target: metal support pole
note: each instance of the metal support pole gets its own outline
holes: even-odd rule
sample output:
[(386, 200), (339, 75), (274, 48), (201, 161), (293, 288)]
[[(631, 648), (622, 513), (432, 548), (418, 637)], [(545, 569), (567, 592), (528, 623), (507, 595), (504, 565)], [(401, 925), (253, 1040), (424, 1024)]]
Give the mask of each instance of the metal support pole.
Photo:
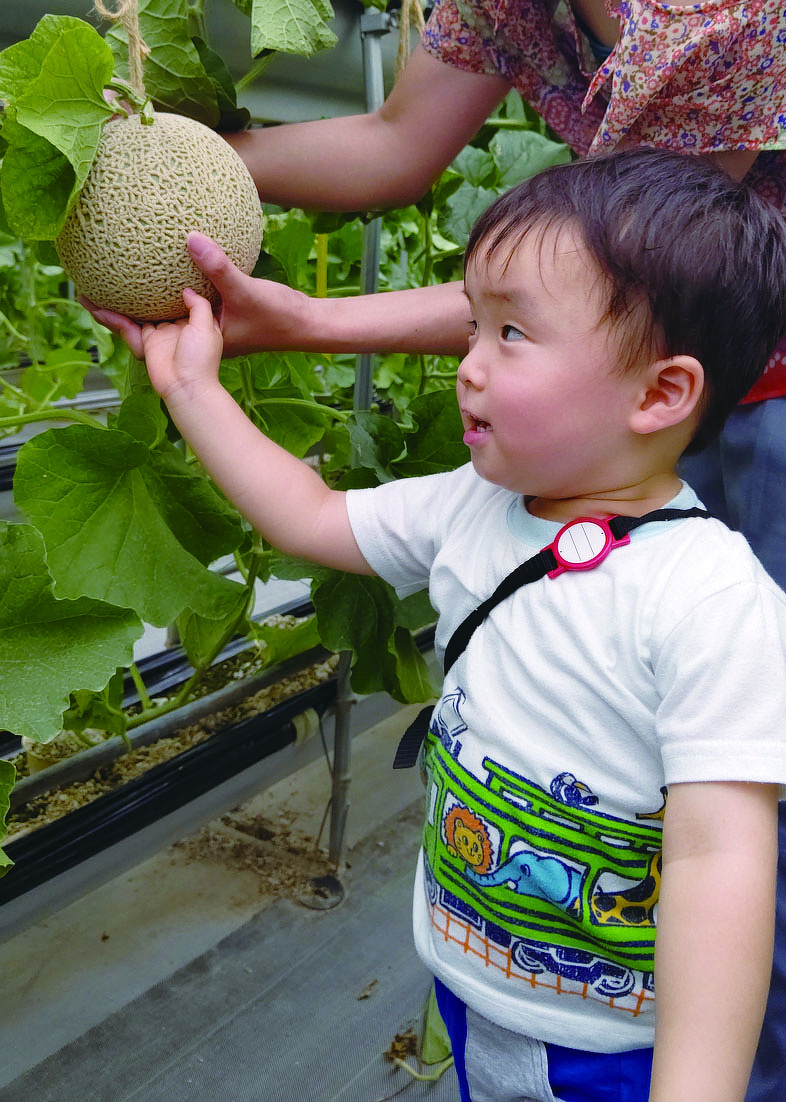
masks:
[[(388, 13), (370, 9), (361, 16), (360, 25), (365, 91), (366, 111), (374, 112), (384, 103), (384, 77), (382, 53), (382, 39), (395, 25), (395, 19)], [(363, 294), (374, 294), (378, 288), (381, 230), (381, 218), (374, 218), (364, 226), (361, 268), (361, 290)], [(358, 410), (369, 409), (371, 404), (374, 357), (372, 353), (362, 353), (358, 356), (354, 394), (354, 408)]]
[(351, 713), (355, 700), (349, 681), (351, 653), (346, 651), (341, 654), (339, 662), (337, 696), (335, 704), (334, 748), (332, 778), (331, 812), (329, 838), (329, 862), (337, 868), (341, 861), (349, 803), (349, 791), (351, 780)]
[[(355, 698), (350, 686), (350, 653), (346, 652), (341, 655), (338, 678), (338, 697), (335, 707), (334, 744), (329, 849), (329, 861), (336, 869), (340, 865), (343, 852), (351, 776), (351, 713)], [(384, 87), (381, 39), (395, 25), (393, 17), (384, 12), (370, 10), (361, 15), (360, 26), (367, 112), (375, 111), (384, 102)], [(375, 218), (364, 227), (361, 273), (361, 291), (367, 294), (377, 291), (380, 248), (381, 224), (379, 218)], [(371, 406), (373, 355), (365, 353), (358, 357), (353, 402), (355, 410), (367, 409)]]

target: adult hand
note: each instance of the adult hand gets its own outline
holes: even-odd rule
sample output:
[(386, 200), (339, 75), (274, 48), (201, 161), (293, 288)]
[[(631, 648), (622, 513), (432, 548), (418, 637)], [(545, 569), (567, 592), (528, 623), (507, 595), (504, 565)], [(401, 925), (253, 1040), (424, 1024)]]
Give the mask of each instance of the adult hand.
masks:
[[(310, 320), (313, 302), (305, 295), (277, 282), (253, 278), (240, 271), (230, 260), (218, 244), (202, 234), (194, 232), (188, 235), (187, 246), (193, 260), (213, 284), (221, 297), (218, 317), (224, 340), (224, 355), (229, 358), (257, 351), (284, 350), (305, 350), (316, 347), (318, 329)], [(83, 296), (80, 301), (96, 320), (124, 340), (136, 358), (143, 358), (142, 327), (132, 319), (113, 311), (102, 308)]]
[(314, 332), (311, 321), (312, 301), (304, 294), (278, 282), (253, 278), (240, 271), (231, 261), (218, 244), (200, 233), (192, 232), (186, 240), (191, 257), (217, 290), (221, 298), (219, 321), (224, 340), (224, 355), (231, 358), (257, 351), (290, 350), (307, 350), (313, 347)]

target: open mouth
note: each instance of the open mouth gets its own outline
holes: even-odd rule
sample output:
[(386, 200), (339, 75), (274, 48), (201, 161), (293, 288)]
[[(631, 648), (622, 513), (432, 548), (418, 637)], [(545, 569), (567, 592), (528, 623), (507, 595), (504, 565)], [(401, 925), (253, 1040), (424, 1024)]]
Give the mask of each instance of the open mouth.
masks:
[(470, 414), (471, 426), (472, 430), (481, 433), (491, 431), (491, 425), (487, 422), (481, 419), (479, 419)]

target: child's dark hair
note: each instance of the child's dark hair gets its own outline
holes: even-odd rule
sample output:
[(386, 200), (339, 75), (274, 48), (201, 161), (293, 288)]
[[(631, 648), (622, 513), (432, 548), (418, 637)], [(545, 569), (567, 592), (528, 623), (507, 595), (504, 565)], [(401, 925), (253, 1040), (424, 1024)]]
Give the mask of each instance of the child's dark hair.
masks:
[(700, 423), (687, 452), (697, 451), (718, 433), (729, 414), (760, 377), (776, 345), (786, 331), (786, 221), (773, 206), (704, 158), (642, 148), (555, 166), (522, 183), (496, 200), (475, 223), (466, 249), (465, 265), (504, 250), (509, 260), (527, 232), (570, 226), (578, 230), (610, 289), (605, 318), (621, 329), (628, 353), (624, 367), (632, 368), (646, 351), (658, 357), (683, 354), (697, 358), (706, 372)]

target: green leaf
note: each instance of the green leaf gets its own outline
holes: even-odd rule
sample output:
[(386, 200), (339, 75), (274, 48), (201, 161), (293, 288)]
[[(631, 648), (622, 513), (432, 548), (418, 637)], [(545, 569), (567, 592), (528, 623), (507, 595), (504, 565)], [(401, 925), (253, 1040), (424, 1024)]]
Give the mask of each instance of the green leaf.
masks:
[(135, 610), (146, 622), (163, 627), (188, 608), (210, 619), (221, 619), (235, 600), (236, 584), (206, 569), (207, 564), (238, 546), (243, 536), (241, 521), (202, 475), (190, 468), (174, 447), (166, 442), (153, 451), (121, 430), (74, 425), (61, 429), (51, 429), (30, 440), (20, 449), (14, 486), (17, 506), (42, 533), (58, 596), (73, 597), (84, 594)]
[[(2, 189), (0, 186), (0, 233), (5, 237), (14, 237), (17, 235), (12, 232), (7, 217), (4, 204), (2, 198)], [(7, 149), (7, 144), (3, 140), (0, 134), (0, 157), (2, 157)]]
[(133, 659), (133, 644), (143, 633), (143, 625), (133, 612), (82, 596), (75, 600), (59, 600), (54, 597), (41, 536), (27, 524), (4, 524), (0, 524), (0, 727), (44, 742), (53, 737), (62, 726), (62, 716), (69, 704), (70, 693), (76, 689), (101, 691), (120, 666), (128, 666)]
[(455, 193), (464, 181), (464, 177), (452, 168), (448, 168), (442, 174), (427, 194), (416, 206), (425, 215), (430, 215), (444, 206), (449, 196)]
[(380, 482), (389, 482), (395, 477), (391, 465), (405, 454), (404, 434), (398, 424), (389, 417), (370, 411), (356, 411), (350, 423), (350, 436), (358, 465), (374, 470)]
[(286, 406), (286, 397), (296, 397), (292, 391), (288, 393), (282, 388), (278, 388), (268, 394), (261, 393), (252, 412), (252, 420), (273, 440), (288, 451), (300, 458), (304, 457), (314, 444), (322, 438), (327, 423), (325, 417), (321, 412), (296, 406)]
[(77, 690), (71, 694), (69, 707), (62, 719), (63, 729), (80, 732), (90, 728), (103, 730), (109, 735), (118, 735), (122, 737), (126, 734), (129, 719), (123, 709), (124, 691), (124, 671), (120, 668), (101, 691)]
[[(143, 77), (146, 93), (159, 108), (188, 116), (214, 129), (218, 124), (220, 115), (215, 84), (205, 67), (190, 34), (188, 0), (139, 0), (139, 24), (141, 37), (150, 51), (144, 62)], [(115, 26), (105, 35), (116, 61), (118, 72), (128, 80), (128, 56), (127, 35), (122, 27)]]
[(86, 351), (70, 348), (61, 348), (48, 351), (45, 360), (26, 369), (22, 377), (22, 385), (26, 393), (37, 403), (53, 402), (61, 398), (74, 398), (81, 392), (84, 379), (92, 364), (91, 356)]
[(251, 623), (250, 628), (250, 636), (263, 646), (264, 663), (265, 667), (279, 664), (306, 651), (319, 646), (321, 642), (317, 627), (316, 616), (310, 616), (291, 625), (287, 624)]
[(193, 37), (192, 41), (205, 71), (212, 82), (219, 111), (219, 117), (216, 126), (219, 131), (226, 132), (240, 131), (247, 127), (251, 119), (250, 111), (244, 107), (238, 107), (235, 86), (229, 70), (221, 56), (213, 50), (200, 37)]
[(298, 457), (303, 457), (324, 435), (332, 420), (330, 409), (322, 411), (312, 399), (307, 379), (308, 359), (303, 353), (263, 353), (223, 361), (221, 367), (221, 381), (259, 428), (278, 444)]
[(16, 43), (0, 53), (0, 98), (14, 106), (24, 103), (27, 110), (35, 110), (35, 103), (43, 104), (47, 117), (41, 123), (59, 128), (69, 117), (67, 104), (56, 99), (57, 92), (71, 95), (81, 109), (86, 104), (94, 109), (100, 108), (103, 115), (111, 114), (111, 109), (101, 95), (101, 91), (112, 72), (111, 54), (102, 38), (94, 28), (83, 20), (68, 16), (44, 15), (27, 39)]
[(168, 422), (161, 405), (161, 401), (154, 392), (135, 392), (124, 400), (116, 416), (109, 418), (110, 427), (117, 428), (152, 449), (165, 441)]
[(205, 668), (215, 657), (219, 649), (229, 641), (235, 630), (245, 631), (248, 626), (241, 622), (240, 618), (248, 601), (248, 593), (244, 586), (232, 582), (234, 589), (228, 596), (219, 618), (209, 618), (187, 609), (176, 618), (175, 623), (182, 644), (191, 663), (195, 669)]
[(2, 193), (9, 221), (15, 232), (32, 240), (56, 237), (69, 205), (83, 185), (95, 155), (103, 124), (113, 112), (101, 93), (113, 74), (112, 52), (94, 28), (82, 20), (73, 17), (45, 15), (27, 40), (8, 47), (0, 56), (0, 95), (11, 107), (3, 127), (3, 139), (10, 144), (2, 165)]
[(292, 211), (285, 215), (272, 215), (267, 218), (265, 228), (264, 251), (278, 261), (285, 275), (286, 282), (292, 286), (301, 287), (307, 280), (307, 267), (314, 244), (314, 233), (309, 218), (301, 211)]
[(19, 236), (31, 241), (54, 239), (61, 229), (71, 197), (76, 191), (76, 174), (68, 159), (49, 142), (28, 130), (9, 117), (4, 123), (3, 132), (10, 142), (0, 167), (0, 186), (3, 204), (10, 228)]
[(425, 701), (436, 694), (437, 688), (425, 660), (418, 647), (412, 634), (405, 627), (398, 626), (388, 644), (389, 651), (394, 655), (397, 684), (395, 690), (390, 690), (395, 699), (411, 703)]
[(462, 441), (463, 429), (453, 388), (446, 390), (435, 390), (414, 398), (409, 404), (407, 412), (416, 427), (405, 435), (407, 450), (406, 458), (395, 462), (396, 477), (435, 473), (453, 470), (468, 461), (467, 449)]
[(448, 1032), (438, 1008), (435, 991), (432, 985), (426, 1007), (425, 1013), (423, 1033), (421, 1040), (420, 1055), (424, 1063), (430, 1065), (436, 1064), (446, 1060), (451, 1054), (452, 1050)]
[(390, 586), (379, 578), (346, 574), (316, 568), (313, 572), (312, 599), (316, 613), (320, 639), (326, 647), (335, 652), (352, 651), (351, 685), (356, 692), (363, 694), (386, 690), (394, 699), (407, 703), (427, 699), (434, 694), (435, 688), (425, 662), (408, 630), (397, 622), (397, 614), (401, 605)]
[[(10, 794), (15, 782), (16, 772), (12, 763), (0, 758), (0, 842), (7, 835), (6, 818), (10, 805)], [(0, 877), (14, 865), (10, 858), (0, 848)]]
[(112, 114), (112, 109), (103, 96), (103, 89), (112, 76), (113, 62), (110, 50), (94, 29), (80, 20), (73, 20), (71, 26), (52, 44), (40, 72), (15, 99), (16, 116), (18, 123), (49, 141), (66, 156), (74, 168), (78, 188), (84, 182), (93, 160), (103, 125)]
[(347, 574), (330, 571), (316, 575), (312, 591), (312, 599), (316, 613), (320, 637), (327, 648), (335, 652), (351, 650), (353, 654), (351, 682), (354, 690), (361, 693), (395, 689), (395, 660), (389, 649), (388, 643), (395, 627), (390, 588), (379, 578)]
[(252, 8), (251, 49), (252, 55), (256, 56), (264, 50), (270, 49), (282, 52), (309, 56), (318, 51), (333, 47), (338, 40), (327, 24), (334, 14), (328, 0), (253, 0)]
[(570, 161), (573, 155), (565, 144), (553, 142), (548, 138), (534, 131), (499, 131), (490, 143), (490, 149), (498, 171), (497, 183), (504, 189), (512, 187), (522, 181), (535, 175), (551, 165)]
[(397, 624), (410, 630), (415, 631), (427, 625), (436, 623), (437, 615), (430, 603), (427, 591), (424, 590), (413, 594), (403, 599), (396, 599), (397, 603), (394, 607), (394, 612)]
[[(492, 155), (486, 150), (468, 145), (457, 156), (450, 167), (461, 175), (472, 187), (481, 187), (491, 183), (494, 175), (495, 165)], [(515, 136), (520, 138), (520, 134)]]
[(497, 196), (497, 191), (484, 187), (476, 187), (464, 182), (455, 193), (447, 198), (445, 207), (438, 215), (438, 225), (441, 232), (449, 239), (464, 247), (468, 239), (470, 231), (476, 220)]

